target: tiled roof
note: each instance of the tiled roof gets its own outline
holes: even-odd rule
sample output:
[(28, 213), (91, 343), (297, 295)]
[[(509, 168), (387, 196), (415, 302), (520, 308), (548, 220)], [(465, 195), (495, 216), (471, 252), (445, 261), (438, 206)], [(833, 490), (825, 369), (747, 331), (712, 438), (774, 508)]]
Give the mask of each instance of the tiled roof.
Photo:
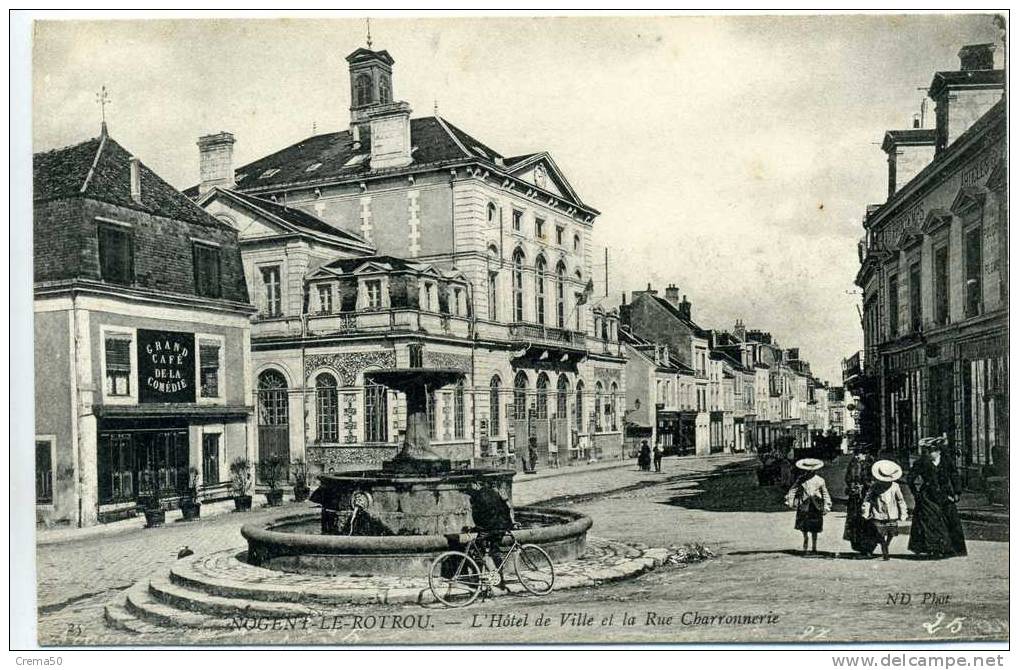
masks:
[(33, 200), (39, 202), (62, 198), (83, 197), (146, 212), (151, 214), (202, 225), (220, 228), (224, 226), (186, 196), (164, 181), (142, 163), (140, 167), (141, 175), (141, 203), (131, 198), (130, 164), (131, 154), (111, 138), (100, 136), (72, 146), (34, 154), (33, 159)]
[(303, 230), (335, 236), (368, 247), (373, 246), (365, 238), (334, 226), (303, 210), (288, 207), (273, 201), (253, 195), (230, 190), (231, 195), (253, 206), (261, 209)]

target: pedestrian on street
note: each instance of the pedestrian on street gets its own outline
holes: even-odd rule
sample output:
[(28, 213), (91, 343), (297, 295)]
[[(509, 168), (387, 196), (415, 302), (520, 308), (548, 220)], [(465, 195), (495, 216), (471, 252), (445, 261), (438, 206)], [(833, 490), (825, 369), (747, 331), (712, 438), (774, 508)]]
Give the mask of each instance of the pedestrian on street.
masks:
[(643, 440), (638, 455), (638, 468), (642, 471), (649, 471), (651, 462), (651, 450), (647, 440)]
[(664, 449), (660, 443), (656, 443), (655, 447), (653, 451), (653, 459), (655, 472), (661, 472), (661, 464), (664, 453)]
[(874, 480), (868, 490), (861, 508), (861, 516), (871, 524), (881, 546), (883, 560), (889, 560), (889, 546), (891, 541), (898, 533), (898, 525), (908, 520), (908, 510), (905, 499), (897, 482), (902, 476), (902, 468), (891, 460), (879, 460), (872, 465), (871, 472)]
[(823, 531), (823, 516), (831, 510), (831, 500), (825, 480), (815, 472), (824, 466), (823, 461), (813, 458), (804, 458), (796, 462), (796, 467), (802, 473), (788, 492), (785, 499), (786, 505), (796, 511), (795, 526), (803, 535), (803, 553), (808, 554), (808, 533), (811, 540), (810, 553), (817, 554), (817, 535)]
[(962, 486), (956, 468), (943, 457), (942, 451), (948, 441), (942, 437), (920, 439), (921, 450), (925, 452), (910, 470), (907, 480), (915, 501), (914, 515), (908, 548), (912, 552), (934, 558), (968, 555), (964, 534), (956, 506)]
[(849, 542), (853, 550), (863, 555), (871, 555), (880, 541), (872, 524), (863, 516), (862, 511), (865, 496), (872, 482), (872, 460), (866, 452), (864, 445), (860, 445), (849, 461), (844, 477), (845, 487), (847, 495), (847, 512), (843, 539)]
[(536, 472), (536, 466), (538, 458), (538, 454), (536, 437), (529, 437), (528, 446), (529, 472)]

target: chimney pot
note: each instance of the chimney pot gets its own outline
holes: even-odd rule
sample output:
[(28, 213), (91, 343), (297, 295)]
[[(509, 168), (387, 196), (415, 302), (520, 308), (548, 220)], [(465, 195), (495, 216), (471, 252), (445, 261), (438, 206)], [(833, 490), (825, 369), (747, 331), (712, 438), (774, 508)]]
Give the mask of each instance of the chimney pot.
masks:
[(994, 69), (994, 53), (996, 46), (992, 43), (966, 45), (960, 50), (958, 55), (960, 59), (960, 69), (964, 71), (979, 70), (989, 70)]
[(142, 202), (141, 195), (141, 185), (140, 162), (136, 157), (131, 157), (129, 162), (130, 168), (130, 187), (132, 200), (140, 204)]

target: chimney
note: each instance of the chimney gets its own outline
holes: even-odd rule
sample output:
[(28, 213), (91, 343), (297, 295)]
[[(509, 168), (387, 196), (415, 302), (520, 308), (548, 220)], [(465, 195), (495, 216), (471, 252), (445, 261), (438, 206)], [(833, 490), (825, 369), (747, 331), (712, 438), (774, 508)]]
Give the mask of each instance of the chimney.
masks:
[(141, 177), (140, 166), (140, 161), (135, 157), (131, 157), (129, 162), (130, 168), (130, 188), (132, 200), (141, 205), (142, 199)]
[(233, 146), (235, 142), (234, 136), (228, 132), (222, 131), (218, 133), (200, 137), (197, 142), (200, 153), (200, 172), (199, 195), (203, 195), (214, 187), (231, 188), (235, 186), (233, 163)]
[(744, 324), (741, 319), (737, 319), (735, 324), (734, 331), (734, 335), (738, 340), (742, 341), (746, 341), (746, 329)]
[(627, 304), (626, 299), (626, 294), (624, 290), (621, 294), (621, 305), (625, 306)]
[(670, 284), (665, 291), (665, 299), (672, 305), (677, 308), (679, 304), (679, 293), (678, 289), (674, 284)]
[(919, 119), (914, 118), (914, 128), (907, 130), (890, 130), (886, 132), (881, 149), (887, 154), (888, 172), (888, 195), (889, 199), (933, 160), (935, 153), (936, 130), (918, 128)]
[(996, 47), (991, 43), (966, 45), (959, 51), (960, 69), (956, 71), (944, 71), (935, 73), (927, 95), (935, 102), (936, 134), (935, 153), (941, 152), (970, 127), (995, 104), (1002, 99), (1005, 81), (1003, 69), (995, 68), (994, 55)]
[(684, 294), (680, 303), (676, 306), (683, 318), (689, 321), (692, 320), (691, 313), (691, 303), (687, 300), (687, 296)]

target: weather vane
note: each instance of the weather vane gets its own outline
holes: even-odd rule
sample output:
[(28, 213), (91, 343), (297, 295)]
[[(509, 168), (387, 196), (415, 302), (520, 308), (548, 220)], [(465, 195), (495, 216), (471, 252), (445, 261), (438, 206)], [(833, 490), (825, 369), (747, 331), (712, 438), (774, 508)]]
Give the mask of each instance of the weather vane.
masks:
[(367, 45), (369, 49), (372, 47), (372, 41), (370, 27), (370, 17), (366, 18), (367, 36)]
[(100, 107), (101, 113), (101, 121), (105, 126), (105, 107), (110, 101), (110, 99), (105, 85), (103, 85), (100, 92), (96, 93), (96, 100)]

